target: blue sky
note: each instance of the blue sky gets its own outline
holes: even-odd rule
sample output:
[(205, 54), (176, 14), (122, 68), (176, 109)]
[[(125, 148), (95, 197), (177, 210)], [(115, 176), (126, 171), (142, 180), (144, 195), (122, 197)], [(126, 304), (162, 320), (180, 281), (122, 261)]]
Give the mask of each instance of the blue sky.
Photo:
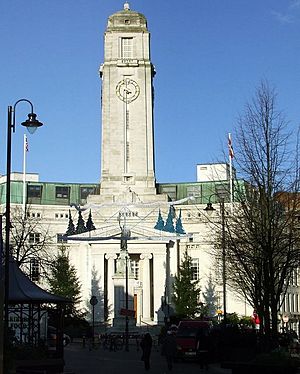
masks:
[[(300, 0), (168, 0), (134, 0), (130, 2), (131, 9), (141, 12), (146, 16), (151, 34), (151, 57), (157, 72), (154, 82), (155, 90), (155, 141), (156, 177), (158, 182), (187, 182), (196, 180), (196, 164), (222, 160), (228, 132), (233, 132), (238, 114), (253, 94), (261, 79), (266, 79), (276, 88), (278, 95), (278, 106), (286, 115), (292, 126), (300, 125)], [(0, 174), (5, 174), (6, 148), (7, 105), (13, 105), (19, 98), (26, 98), (32, 101), (39, 119), (46, 125), (29, 138), (29, 151), (27, 161), (27, 172), (38, 172), (42, 181), (97, 183), (100, 178), (100, 147), (101, 135), (99, 66), (103, 61), (103, 35), (109, 15), (122, 9), (124, 0), (3, 0), (0, 5), (0, 46), (1, 50), (0, 71)], [(22, 171), (22, 145), (24, 129), (18, 125), (13, 138), (12, 171)], [(18, 105), (16, 115), (19, 123), (27, 117), (30, 108), (24, 103)]]

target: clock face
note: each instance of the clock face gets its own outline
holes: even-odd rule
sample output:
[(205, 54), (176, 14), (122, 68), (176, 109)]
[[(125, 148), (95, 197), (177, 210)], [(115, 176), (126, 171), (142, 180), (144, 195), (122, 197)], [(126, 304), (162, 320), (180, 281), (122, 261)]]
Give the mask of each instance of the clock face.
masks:
[(139, 96), (140, 90), (140, 89), (137, 83), (133, 80), (129, 78), (125, 78), (117, 84), (116, 89), (116, 93), (120, 100), (125, 101), (123, 102), (129, 103), (133, 101)]

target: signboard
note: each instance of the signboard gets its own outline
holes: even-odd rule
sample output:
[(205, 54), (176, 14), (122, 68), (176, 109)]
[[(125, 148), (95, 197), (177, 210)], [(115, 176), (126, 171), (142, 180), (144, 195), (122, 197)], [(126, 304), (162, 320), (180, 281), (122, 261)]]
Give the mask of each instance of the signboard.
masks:
[[(41, 312), (39, 315), (36, 311), (33, 315), (29, 312), (29, 308), (25, 307), (21, 311), (17, 308), (9, 311), (8, 324), (9, 328), (13, 331), (14, 337), (20, 342), (28, 342), (29, 336), (31, 334), (34, 332), (35, 340), (38, 335), (38, 330), (41, 339), (46, 339), (47, 333), (47, 323), (48, 315), (45, 310), (41, 310)], [(33, 332), (28, 330), (32, 330), (33, 328)]]
[(122, 308), (120, 310), (120, 315), (132, 317), (135, 317), (135, 311), (133, 310)]

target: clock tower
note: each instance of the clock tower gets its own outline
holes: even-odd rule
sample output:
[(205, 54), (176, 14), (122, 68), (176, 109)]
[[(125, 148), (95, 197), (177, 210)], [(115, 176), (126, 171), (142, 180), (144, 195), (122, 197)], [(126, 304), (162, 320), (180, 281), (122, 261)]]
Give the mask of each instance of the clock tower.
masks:
[(155, 72), (150, 59), (150, 36), (147, 26), (146, 18), (140, 13), (130, 10), (129, 4), (125, 2), (123, 10), (110, 16), (108, 22), (104, 37), (104, 62), (100, 68), (100, 76), (102, 80), (102, 138), (101, 161), (101, 184), (100, 195), (106, 200), (116, 200), (127, 191), (131, 191), (149, 201), (156, 194), (155, 183), (154, 157), (153, 120), (153, 79)]

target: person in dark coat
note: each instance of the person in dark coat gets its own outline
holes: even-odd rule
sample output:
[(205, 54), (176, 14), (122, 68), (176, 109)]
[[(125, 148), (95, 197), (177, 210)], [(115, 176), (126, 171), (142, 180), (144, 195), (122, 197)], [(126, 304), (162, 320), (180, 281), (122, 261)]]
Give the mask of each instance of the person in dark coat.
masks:
[(152, 346), (152, 338), (150, 334), (148, 333), (146, 333), (143, 337), (140, 344), (142, 351), (142, 359), (144, 362), (145, 371), (150, 369), (150, 358)]
[(177, 345), (175, 335), (170, 331), (168, 331), (162, 345), (162, 355), (166, 357), (167, 364), (168, 370), (170, 370), (171, 371), (173, 367), (173, 363), (176, 356), (177, 350)]

